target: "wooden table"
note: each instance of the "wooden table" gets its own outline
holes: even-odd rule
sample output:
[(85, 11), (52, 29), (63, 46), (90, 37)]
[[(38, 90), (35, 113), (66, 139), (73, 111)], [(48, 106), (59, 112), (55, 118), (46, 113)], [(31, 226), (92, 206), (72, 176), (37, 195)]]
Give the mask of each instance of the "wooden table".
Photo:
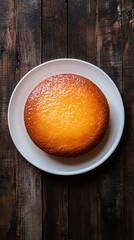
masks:
[[(0, 143), (1, 154), (0, 163), (0, 240), (6, 239), (10, 240), (14, 239), (21, 240), (73, 240), (134, 240), (134, 162), (133, 151), (134, 136), (132, 132), (134, 125), (134, 105), (132, 105), (133, 96), (134, 68), (134, 0), (34, 0), (0, 0), (0, 78), (1, 82), (0, 95), (1, 117), (0, 134), (1, 138)], [(34, 167), (23, 158), (16, 149), (12, 142), (8, 129), (7, 122), (7, 111), (9, 99), (14, 88), (24, 74), (37, 65), (48, 60), (58, 58), (63, 58), (68, 57), (82, 59), (88, 61), (98, 66), (106, 72), (114, 81), (123, 97), (126, 114), (126, 120), (124, 133), (121, 141), (118, 147), (112, 156), (101, 166), (91, 172), (77, 176), (67, 177), (61, 177), (52, 175), (41, 171)]]

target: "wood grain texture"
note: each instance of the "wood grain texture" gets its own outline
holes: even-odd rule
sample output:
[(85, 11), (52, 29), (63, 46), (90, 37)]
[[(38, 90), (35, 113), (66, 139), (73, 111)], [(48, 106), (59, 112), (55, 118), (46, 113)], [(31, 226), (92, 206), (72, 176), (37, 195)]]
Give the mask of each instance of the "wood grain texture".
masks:
[[(134, 113), (133, 102), (134, 72), (133, 62), (134, 62), (134, 0), (93, 0), (21, 0), (4, 0), (0, 2), (0, 82), (0, 160), (0, 240), (44, 240), (134, 240), (134, 182), (133, 178), (134, 170), (134, 153), (133, 146), (134, 138), (133, 133), (134, 121), (133, 117)], [(63, 57), (71, 57), (86, 60), (98, 66), (106, 72), (114, 81), (123, 97), (126, 114), (125, 130), (121, 141), (118, 147), (112, 156), (100, 167), (88, 173), (76, 176), (68, 177), (56, 176), (42, 172), (34, 167), (24, 159), (17, 151), (13, 144), (9, 134), (7, 123), (7, 112), (9, 99), (14, 88), (23, 75), (35, 66), (45, 61)]]
[[(43, 176), (43, 240), (47, 240), (51, 239), (60, 240), (68, 239), (68, 186), (67, 179), (63, 177), (53, 176), (54, 175), (44, 173)], [(67, 57), (67, 3), (61, 0), (57, 1), (52, 0), (42, 1), (42, 60), (45, 61), (57, 58)]]
[(96, 0), (95, 1), (91, 1), (83, 0), (85, 1), (76, 0), (74, 1), (68, 1), (68, 57), (81, 59), (84, 60), (88, 61), (94, 64), (96, 63)]
[(124, 220), (123, 218), (124, 224), (124, 239), (134, 239), (134, 146), (134, 90), (134, 0), (125, 0), (127, 1), (122, 0), (122, 34), (123, 38), (122, 47), (122, 52), (123, 60), (122, 64), (123, 86), (123, 98), (125, 107), (126, 115), (126, 121), (124, 134), (123, 139), (123, 169), (124, 191)]
[(67, 240), (68, 238), (68, 184), (67, 179), (63, 177), (59, 177), (44, 173), (43, 176), (43, 239), (45, 240), (50, 239), (63, 240)]
[(0, 172), (0, 227), (0, 239), (41, 239), (42, 235), (42, 229), (41, 188), (41, 172), (36, 169), (20, 156), (17, 152), (9, 136), (7, 125), (7, 110), (9, 98), (16, 84), (25, 73), (33, 67), (40, 63), (40, 5), (38, 1), (34, 1), (1, 1), (1, 12), (0, 16), (1, 20), (1, 30), (0, 32), (1, 36), (0, 40), (1, 48), (1, 52), (0, 59), (2, 83), (1, 87), (1, 134), (2, 138), (0, 143), (1, 147)]
[(66, 1), (61, 0), (57, 1), (51, 0), (43, 0), (42, 3), (42, 62), (57, 58), (67, 57), (67, 5)]
[[(98, 219), (99, 223), (99, 231), (100, 239), (107, 240), (116, 240), (123, 239), (123, 191), (122, 162), (122, 146), (123, 145), (119, 144), (118, 148), (110, 158), (110, 161), (101, 168), (101, 172), (98, 176), (98, 183), (99, 205), (99, 215)], [(119, 89), (122, 94), (122, 63), (121, 40), (122, 36), (121, 29), (121, 5), (120, 1), (115, 0), (111, 1), (110, 0), (105, 2), (101, 0), (97, 2), (97, 7), (96, 11), (97, 13), (96, 22), (97, 44), (97, 65), (109, 75), (115, 83)]]
[(98, 239), (99, 235), (98, 234), (98, 221), (97, 223), (98, 215), (98, 209), (97, 205), (98, 199), (97, 189), (96, 182), (96, 174), (94, 175), (90, 173), (88, 173), (83, 175), (70, 178), (69, 185), (69, 238), (70, 240), (79, 239), (77, 240), (86, 239)]
[[(16, 238), (21, 240), (38, 240), (42, 239), (42, 198), (41, 191), (42, 185), (41, 180), (42, 178), (41, 171), (35, 168), (22, 157), (21, 157), (19, 153), (17, 154), (16, 171), (16, 198), (17, 200), (16, 205), (17, 225)], [(40, 63), (41, 59), (40, 48), (41, 25), (40, 18), (41, 9), (40, 1), (36, 0), (32, 0), (26, 1), (27, 0), (16, 1), (16, 8), (17, 12), (16, 19), (16, 44), (17, 63), (18, 63), (15, 76), (16, 82), (20, 80), (21, 77), (31, 69)]]
[(16, 182), (15, 180), (16, 176), (15, 153), (13, 145), (12, 147), (12, 142), (8, 131), (7, 122), (7, 111), (8, 103), (12, 89), (14, 88), (15, 81), (14, 80), (15, 50), (14, 52), (15, 46), (15, 7), (13, 2), (5, 1), (1, 1), (0, 4), (0, 240), (8, 239), (12, 239), (11, 240), (15, 238), (16, 230), (16, 193)]
[[(69, 239), (72, 240), (90, 239), (94, 239), (94, 240), (98, 239), (98, 204), (97, 181), (96, 175), (93, 175), (90, 173), (70, 178), (69, 191)], [(96, 63), (96, 26), (95, 22), (96, 16), (96, 1), (89, 1), (83, 0), (85, 1), (76, 0), (78, 1), (68, 1), (68, 57), (72, 57), (86, 60), (92, 63)]]

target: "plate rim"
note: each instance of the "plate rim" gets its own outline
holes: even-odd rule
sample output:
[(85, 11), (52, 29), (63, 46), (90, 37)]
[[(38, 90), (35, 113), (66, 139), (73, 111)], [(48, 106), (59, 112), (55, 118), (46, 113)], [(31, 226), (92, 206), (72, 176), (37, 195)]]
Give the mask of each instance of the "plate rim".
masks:
[[(94, 169), (99, 166), (103, 163), (110, 157), (117, 147), (121, 139), (123, 133), (125, 121), (125, 113), (124, 104), (120, 93), (116, 85), (113, 80), (109, 77), (107, 73), (106, 73), (101, 69), (95, 65), (86, 61), (80, 59), (70, 58), (60, 58), (56, 59), (50, 60), (40, 64), (33, 68), (24, 75), (17, 84), (14, 89), (10, 97), (8, 108), (7, 117), (8, 127), (10, 134), (12, 140), (17, 150), (24, 158), (25, 159), (34, 166), (41, 170), (51, 174), (65, 176), (69, 176), (81, 174), (88, 172)], [(99, 160), (91, 166), (84, 168), (83, 168), (79, 170), (75, 170), (67, 172), (63, 171), (55, 171), (51, 170), (43, 169), (37, 164), (34, 163), (30, 160), (25, 157), (22, 152), (19, 151), (14, 140), (14, 138), (12, 134), (10, 120), (10, 111), (13, 98), (17, 89), (21, 83), (30, 73), (44, 65), (46, 65), (50, 63), (56, 62), (58, 61), (71, 61), (80, 62), (86, 64), (95, 68), (99, 71), (100, 71), (107, 77), (114, 87), (114, 89), (118, 95), (118, 96), (120, 99), (122, 105), (123, 115), (122, 124), (122, 128), (120, 131), (120, 133), (116, 139), (114, 143), (108, 152)]]

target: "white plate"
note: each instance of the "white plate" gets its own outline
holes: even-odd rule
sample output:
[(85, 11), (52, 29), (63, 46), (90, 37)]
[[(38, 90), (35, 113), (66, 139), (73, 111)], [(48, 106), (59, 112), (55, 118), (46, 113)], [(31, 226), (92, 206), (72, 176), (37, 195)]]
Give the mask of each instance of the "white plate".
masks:
[[(79, 60), (73, 59), (57, 59), (42, 64), (36, 67), (26, 74), (17, 85), (13, 92), (9, 103), (8, 112), (8, 124), (10, 133), (13, 141), (15, 145), (18, 150), (23, 156), (26, 159), (32, 164), (40, 169), (50, 173), (61, 175), (73, 175), (82, 173), (86, 172), (95, 168), (104, 162), (113, 152), (117, 146), (120, 140), (123, 131), (124, 125), (124, 109), (122, 100), (119, 92), (117, 88), (109, 76), (97, 67), (87, 62)], [(84, 76), (94, 82), (102, 91), (105, 95), (108, 101), (110, 108), (110, 122), (108, 130), (104, 138), (99, 145), (89, 152), (80, 156), (72, 158), (66, 158), (56, 157), (48, 154), (38, 148), (32, 141), (27, 133), (24, 123), (24, 108), (26, 100), (28, 96), (34, 87), (43, 80), (50, 76), (60, 73), (72, 73)]]

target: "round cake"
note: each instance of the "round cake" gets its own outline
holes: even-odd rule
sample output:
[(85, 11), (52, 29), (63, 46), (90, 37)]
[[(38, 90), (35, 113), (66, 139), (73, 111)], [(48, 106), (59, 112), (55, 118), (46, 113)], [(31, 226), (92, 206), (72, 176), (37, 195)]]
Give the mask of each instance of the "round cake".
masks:
[(59, 156), (68, 157), (79, 155), (92, 149), (101, 141), (108, 127), (109, 119), (109, 106), (106, 98), (100, 89), (91, 81), (79, 75), (71, 74), (59, 74), (46, 79), (37, 85), (30, 94), (26, 102), (24, 110), (24, 121), (28, 133), (33, 142), (41, 149), (48, 153)]

